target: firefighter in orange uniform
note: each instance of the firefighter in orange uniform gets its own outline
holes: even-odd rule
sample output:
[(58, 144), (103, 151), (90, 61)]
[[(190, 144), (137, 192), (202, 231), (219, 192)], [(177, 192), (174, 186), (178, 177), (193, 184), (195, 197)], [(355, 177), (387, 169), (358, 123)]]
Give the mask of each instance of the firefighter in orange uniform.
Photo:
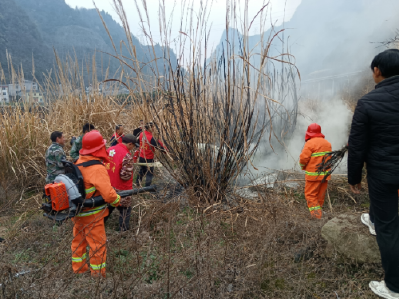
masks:
[(316, 171), (318, 163), (321, 163), (325, 154), (332, 151), (331, 144), (326, 140), (324, 135), (321, 132), (321, 128), (318, 124), (314, 123), (310, 125), (309, 124), (305, 137), (306, 142), (300, 156), (300, 160), (299, 162), (302, 170), (305, 170), (305, 177), (306, 181), (305, 188), (305, 196), (310, 213), (312, 218), (316, 218), (320, 219), (322, 216), (322, 209), (328, 184), (328, 180), (331, 180), (329, 175), (324, 182), (320, 183), (326, 173), (322, 173), (318, 174)]
[[(109, 213), (106, 203), (104, 205), (92, 208), (85, 208), (77, 215), (73, 219), (74, 224), (73, 233), (74, 238), (71, 245), (72, 253), (72, 268), (75, 273), (85, 273), (89, 268), (86, 259), (89, 259), (90, 268), (92, 276), (97, 276), (101, 275), (105, 278), (106, 256), (106, 237), (103, 217), (104, 219)], [(108, 157), (105, 146), (106, 142), (98, 131), (94, 130), (84, 135), (82, 142), (82, 149), (79, 151), (80, 155), (76, 164), (82, 173), (85, 189), (86, 199), (101, 195), (105, 201), (114, 207), (118, 206), (120, 202), (120, 197), (116, 192), (111, 185), (107, 170), (103, 164), (87, 165), (95, 161), (108, 162)], [(88, 256), (86, 250), (87, 245), (91, 248)]]

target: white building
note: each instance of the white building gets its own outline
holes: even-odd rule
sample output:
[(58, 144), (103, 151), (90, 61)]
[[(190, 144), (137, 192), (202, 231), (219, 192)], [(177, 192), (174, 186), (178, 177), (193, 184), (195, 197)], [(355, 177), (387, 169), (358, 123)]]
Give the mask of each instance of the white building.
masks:
[(0, 85), (0, 102), (3, 103), (9, 103), (9, 92), (8, 85)]
[(31, 91), (28, 93), (24, 94), (23, 93), (21, 97), (23, 101), (33, 103), (39, 104), (43, 104), (44, 102), (44, 95), (38, 91), (34, 92), (35, 91)]
[(36, 92), (40, 91), (39, 90), (37, 83), (29, 80), (25, 80), (22, 82), (20, 82), (12, 84), (8, 84), (9, 96), (14, 97), (18, 95), (18, 96), (22, 96), (22, 94), (30, 93), (31, 91)]

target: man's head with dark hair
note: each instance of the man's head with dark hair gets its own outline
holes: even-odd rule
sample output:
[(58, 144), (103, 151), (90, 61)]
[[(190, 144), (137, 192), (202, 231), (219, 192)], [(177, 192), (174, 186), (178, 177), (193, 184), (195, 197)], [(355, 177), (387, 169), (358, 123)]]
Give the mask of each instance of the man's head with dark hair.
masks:
[(131, 150), (136, 147), (137, 139), (133, 134), (127, 134), (122, 137), (122, 143), (126, 145), (127, 146), (129, 150)]
[(87, 123), (83, 125), (83, 134), (88, 133), (86, 132), (90, 132), (90, 131), (95, 129), (95, 126), (93, 124)]
[(399, 49), (389, 49), (382, 52), (375, 56), (372, 62), (370, 67), (373, 72), (373, 76), (376, 83), (378, 83), (383, 80), (390, 77), (399, 75)]
[(59, 144), (62, 146), (64, 145), (64, 140), (63, 133), (59, 131), (55, 131), (51, 133), (50, 137), (51, 141)]
[(122, 142), (125, 143), (137, 143), (137, 138), (132, 134), (127, 134), (122, 137)]
[(150, 130), (154, 127), (154, 123), (152, 122), (150, 122), (146, 124), (145, 127), (146, 130)]
[(123, 133), (123, 125), (116, 125), (116, 132), (118, 135), (122, 135)]

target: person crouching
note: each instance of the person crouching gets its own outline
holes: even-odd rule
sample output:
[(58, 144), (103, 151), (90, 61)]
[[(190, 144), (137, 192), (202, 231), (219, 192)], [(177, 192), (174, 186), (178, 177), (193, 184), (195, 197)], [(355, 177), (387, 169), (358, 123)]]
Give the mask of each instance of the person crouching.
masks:
[(328, 184), (328, 180), (331, 180), (329, 175), (323, 183), (322, 181), (326, 173), (316, 173), (317, 165), (321, 163), (325, 154), (331, 152), (332, 150), (331, 144), (326, 140), (324, 135), (321, 132), (321, 128), (318, 124), (314, 123), (310, 125), (309, 124), (305, 137), (306, 142), (300, 156), (300, 160), (299, 162), (302, 170), (305, 170), (305, 177), (306, 181), (305, 188), (305, 196), (310, 213), (312, 218), (320, 219), (322, 216), (322, 209)]
[[(133, 183), (133, 175), (134, 163), (131, 151), (136, 147), (137, 139), (134, 135), (128, 134), (122, 137), (122, 143), (111, 147), (107, 151), (109, 158), (109, 162), (105, 165), (110, 178), (111, 184), (118, 192), (124, 190), (131, 190)], [(119, 223), (120, 231), (125, 231), (131, 229), (129, 224), (131, 213), (131, 196), (121, 197), (121, 202), (119, 207), (116, 208), (120, 211)], [(113, 209), (114, 208), (110, 208), (110, 215)]]

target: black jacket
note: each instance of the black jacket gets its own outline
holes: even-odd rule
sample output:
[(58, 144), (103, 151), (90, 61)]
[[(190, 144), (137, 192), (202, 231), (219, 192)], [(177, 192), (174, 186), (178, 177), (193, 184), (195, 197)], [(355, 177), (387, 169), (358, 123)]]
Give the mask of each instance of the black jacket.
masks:
[(134, 128), (133, 135), (138, 138), (141, 132), (143, 131), (141, 127), (139, 127), (135, 129)]
[(399, 180), (399, 76), (388, 78), (377, 84), (374, 90), (364, 96), (358, 101), (353, 118), (349, 140), (348, 157), (348, 180), (349, 184), (354, 185), (361, 182), (362, 169), (365, 161), (367, 166), (368, 176), (372, 178), (381, 180), (389, 184), (398, 184)]

